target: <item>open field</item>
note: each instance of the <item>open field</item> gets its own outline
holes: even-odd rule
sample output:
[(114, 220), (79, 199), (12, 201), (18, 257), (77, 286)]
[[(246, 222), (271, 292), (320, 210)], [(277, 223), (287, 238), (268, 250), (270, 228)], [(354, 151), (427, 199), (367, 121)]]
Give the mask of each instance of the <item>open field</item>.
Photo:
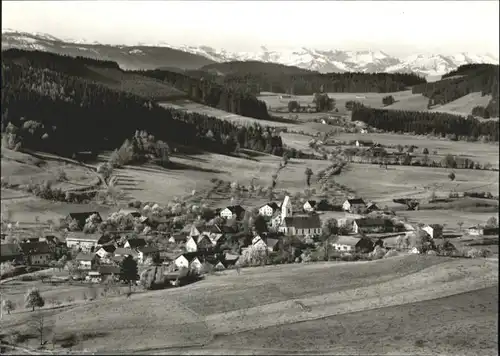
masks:
[[(402, 256), (377, 261), (353, 263), (323, 263), (261, 267), (242, 270), (240, 275), (230, 271), (181, 288), (134, 294), (127, 299), (123, 296), (102, 298), (83, 304), (45, 311), (48, 324), (53, 325), (55, 334), (62, 337), (72, 333), (93, 334), (92, 338), (81, 338), (75, 348), (99, 351), (164, 351), (171, 347), (192, 347), (203, 346), (210, 350), (232, 351), (243, 348), (259, 350), (264, 353), (285, 352), (292, 349), (298, 352), (328, 351), (332, 353), (355, 353), (373, 351), (370, 346), (384, 354), (403, 351), (413, 354), (446, 351), (452, 354), (496, 354), (495, 319), (497, 300), (491, 290), (479, 290), (498, 285), (498, 261), (452, 259), (429, 256)], [(26, 330), (31, 313), (27, 311), (17, 311), (4, 317), (1, 331)], [(461, 343), (450, 335), (455, 330), (464, 330), (465, 341)], [(431, 329), (423, 328), (428, 323), (441, 332), (431, 333)], [(36, 339), (30, 339), (23, 346), (36, 346)], [(303, 336), (314, 332), (320, 334), (314, 339)], [(447, 320), (438, 324), (444, 312)], [(371, 325), (370, 332), (360, 332)], [(474, 291), (471, 296), (463, 293)], [(452, 304), (448, 298), (455, 298)]]
[(349, 133), (341, 133), (333, 137), (336, 140), (344, 141), (361, 140), (368, 140), (385, 145), (413, 145), (418, 147), (414, 153), (422, 152), (423, 148), (427, 148), (431, 154), (435, 150), (437, 150), (438, 155), (443, 157), (449, 154), (471, 159), (482, 164), (489, 163), (494, 167), (499, 168), (499, 151), (498, 144), (490, 143), (455, 141), (440, 139), (432, 137), (396, 134), (388, 133), (353, 134)]
[(453, 182), (448, 178), (449, 170), (441, 168), (406, 166), (389, 166), (387, 170), (376, 165), (351, 163), (340, 175), (334, 178), (336, 182), (348, 186), (357, 192), (359, 196), (379, 202), (392, 201), (393, 198), (408, 197), (428, 198), (434, 188), (437, 196), (448, 196), (449, 192), (453, 190), (457, 192), (470, 191), (491, 191), (494, 195), (498, 194), (498, 173), (494, 171), (470, 170), (456, 170), (456, 178)]
[(459, 228), (457, 222), (463, 222), (463, 229), (467, 228), (471, 226), (480, 225), (484, 225), (489, 218), (493, 216), (497, 216), (498, 212), (467, 212), (452, 210), (420, 210), (418, 211), (398, 211), (398, 216), (404, 217), (408, 218), (408, 222), (413, 223), (440, 224), (445, 225), (446, 230), (458, 231)]
[[(431, 111), (442, 112), (465, 116), (470, 115), (473, 107), (478, 106), (482, 106), (486, 107), (492, 96), (481, 96), (481, 93), (472, 93), (444, 105), (433, 106), (430, 110), (427, 107), (429, 99), (421, 94), (413, 94), (411, 90), (389, 93), (328, 93), (329, 97), (334, 98), (336, 102), (336, 107), (339, 111), (334, 114), (348, 114), (345, 105), (347, 101), (357, 101), (365, 105), (373, 108), (398, 110), (421, 111)], [(295, 100), (302, 106), (313, 105), (313, 95), (297, 95), (290, 98), (280, 98), (280, 94), (274, 93), (263, 93), (257, 97), (266, 103), (271, 109), (286, 108), (289, 101)], [(394, 96), (396, 102), (392, 105), (386, 106), (382, 103), (383, 96)]]
[(173, 100), (175, 101), (163, 102), (158, 103), (161, 107), (172, 108), (189, 112), (194, 112), (214, 117), (218, 119), (230, 121), (242, 125), (251, 125), (254, 123), (264, 126), (283, 127), (290, 127), (292, 128), (298, 125), (294, 123), (286, 123), (274, 121), (261, 120), (231, 113), (205, 105), (188, 100)]

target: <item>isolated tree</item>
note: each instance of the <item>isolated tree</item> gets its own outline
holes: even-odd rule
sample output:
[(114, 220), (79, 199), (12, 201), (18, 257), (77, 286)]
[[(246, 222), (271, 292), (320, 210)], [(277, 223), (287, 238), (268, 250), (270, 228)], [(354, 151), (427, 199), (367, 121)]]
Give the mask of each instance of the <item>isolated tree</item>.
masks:
[(323, 234), (327, 236), (334, 235), (338, 233), (338, 223), (336, 219), (332, 218), (328, 219), (323, 223), (323, 225), (322, 230)]
[(459, 228), (459, 231), (463, 230), (462, 229), (462, 227), (464, 223), (463, 221), (458, 221), (457, 224)]
[(133, 257), (129, 255), (130, 256), (125, 257), (120, 264), (120, 271), (121, 279), (129, 284), (129, 295), (131, 292), (131, 288), (132, 282), (137, 280), (138, 274), (138, 270), (137, 261), (133, 259)]
[(307, 167), (305, 171), (306, 179), (306, 183), (309, 188), (310, 185), (310, 181), (311, 177), (313, 174), (312, 170), (308, 167), (308, 169)]
[(385, 106), (387, 106), (393, 104), (395, 101), (394, 97), (390, 95), (388, 96), (383, 97), (382, 101)]
[(398, 144), (397, 147), (398, 152), (402, 153), (404, 149), (404, 147), (400, 144)]
[(44, 340), (44, 336), (51, 332), (51, 328), (49, 324), (47, 319), (46, 321), (44, 314), (40, 311), (39, 310), (36, 314), (32, 315), (31, 319), (29, 323), (35, 332), (39, 335), (40, 345), (44, 345), (45, 344)]
[(452, 181), (454, 181), (456, 177), (454, 172), (451, 172), (448, 176), (448, 178)]
[(429, 150), (426, 148), (424, 148), (422, 152), (424, 155), (428, 155), (429, 154)]
[(454, 156), (450, 154), (447, 154), (443, 160), (443, 165), (447, 168), (456, 168), (456, 161)]
[(38, 289), (36, 288), (32, 288), (34, 289), (29, 290), (25, 296), (25, 305), (27, 309), (31, 308), (33, 312), (37, 306), (39, 308), (44, 307), (45, 303), (44, 299), (41, 295)]
[(11, 311), (15, 310), (15, 304), (9, 299), (5, 299), (3, 300), (2, 301), (2, 310), (6, 312), (8, 313), (6, 314), (10, 314)]
[(291, 112), (295, 112), (299, 110), (300, 110), (300, 104), (296, 101), (289, 101), (288, 104), (288, 111)]
[(498, 227), (498, 222), (496, 217), (491, 217), (487, 220), (486, 225), (486, 227)]

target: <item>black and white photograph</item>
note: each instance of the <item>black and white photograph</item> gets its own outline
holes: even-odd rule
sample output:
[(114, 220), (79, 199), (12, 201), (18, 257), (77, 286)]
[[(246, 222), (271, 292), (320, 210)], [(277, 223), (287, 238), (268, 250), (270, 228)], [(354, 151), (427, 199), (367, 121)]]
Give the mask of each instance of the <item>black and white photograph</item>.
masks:
[(498, 356), (499, 152), (499, 1), (67, 1), (2, 1), (1, 74), (1, 156), (0, 355), (87, 355), (122, 354), (185, 355), (397, 355)]

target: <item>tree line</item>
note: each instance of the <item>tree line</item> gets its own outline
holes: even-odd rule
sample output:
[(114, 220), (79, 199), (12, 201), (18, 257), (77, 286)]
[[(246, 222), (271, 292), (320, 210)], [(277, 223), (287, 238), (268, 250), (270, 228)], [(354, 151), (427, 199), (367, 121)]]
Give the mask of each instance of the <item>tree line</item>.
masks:
[(370, 126), (386, 131), (401, 132), (408, 132), (421, 135), (428, 134), (435, 134), (443, 136), (450, 135), (455, 135), (456, 138), (462, 137), (478, 139), (480, 137), (486, 137), (491, 140), (498, 141), (499, 133), (499, 125), (498, 121), (482, 121), (472, 118), (466, 118), (459, 116), (445, 113), (391, 110), (375, 109), (364, 107), (356, 107), (352, 113), (352, 121), (363, 121)]
[(491, 95), (492, 97), (486, 108), (482, 111), (476, 110), (474, 114), (482, 114), (479, 116), (485, 116), (484, 110), (487, 112), (487, 116), (498, 117), (498, 100), (499, 94), (498, 90), (499, 82), (499, 66), (486, 64), (473, 64), (459, 67), (456, 71), (453, 71), (443, 76), (443, 80), (431, 83), (424, 83), (419, 85), (415, 85), (412, 89), (412, 93), (417, 94), (422, 94), (429, 99), (429, 107), (436, 105), (442, 105), (474, 92), (481, 92), (482, 95)]
[[(138, 129), (154, 133), (156, 138), (176, 146), (189, 146), (224, 153), (231, 153), (240, 148), (248, 148), (281, 156), (283, 152), (283, 145), (280, 137), (273, 128), (254, 125), (247, 127), (239, 127), (229, 122), (200, 114), (162, 108), (150, 100), (128, 93), (115, 90), (77, 75), (73, 76), (66, 71), (50, 70), (37, 65), (32, 67), (27, 60), (14, 61), (2, 58), (1, 81), (2, 133), (12, 145), (69, 156), (82, 151), (91, 151), (112, 150), (118, 147)], [(55, 61), (62, 56), (52, 55)], [(53, 64), (51, 68), (59, 68)]]
[(386, 73), (336, 73), (322, 74), (313, 72), (305, 74), (283, 74), (279, 73), (275, 74), (253, 72), (255, 73), (234, 73), (223, 76), (219, 80), (226, 86), (244, 88), (252, 93), (257, 94), (263, 91), (286, 93), (293, 95), (313, 95), (318, 92), (375, 92), (384, 93), (405, 90), (409, 87), (418, 84), (425, 83), (425, 79), (414, 74)]
[(213, 80), (209, 76), (198, 78), (175, 72), (163, 70), (145, 70), (143, 71), (133, 71), (135, 73), (164, 81), (178, 89), (186, 93), (191, 100), (225, 111), (244, 116), (265, 120), (269, 120), (270, 117), (268, 113), (266, 104), (262, 101), (257, 99), (254, 94), (241, 88), (233, 88), (218, 84)]

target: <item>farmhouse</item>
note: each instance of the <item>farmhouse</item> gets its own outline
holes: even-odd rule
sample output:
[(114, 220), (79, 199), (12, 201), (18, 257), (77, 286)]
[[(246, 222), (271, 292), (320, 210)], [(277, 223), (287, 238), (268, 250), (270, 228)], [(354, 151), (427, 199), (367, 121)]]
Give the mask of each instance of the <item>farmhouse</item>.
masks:
[(238, 220), (242, 219), (244, 215), (245, 211), (245, 209), (239, 205), (235, 205), (233, 206), (229, 206), (222, 210), (221, 209), (220, 216), (223, 218), (227, 219), (231, 219), (235, 218)]
[(132, 256), (134, 259), (137, 258), (137, 254), (138, 255), (134, 250), (126, 248), (116, 248), (116, 250), (114, 252), (114, 256), (117, 257), (121, 257), (123, 258), (128, 256)]
[(365, 202), (360, 198), (356, 198), (352, 199), (348, 199), (343, 203), (342, 208), (345, 211), (353, 213), (358, 211), (360, 209), (364, 209), (366, 206)]
[(374, 244), (372, 240), (368, 238), (359, 238), (351, 236), (343, 236), (338, 236), (336, 241), (332, 243), (333, 248), (338, 251), (351, 252), (361, 252), (366, 253), (372, 251), (374, 247)]
[(423, 227), (422, 230), (423, 230), (433, 239), (437, 238), (441, 238), (443, 234), (443, 226), (438, 224), (431, 224)]
[(132, 238), (127, 240), (123, 247), (129, 249), (137, 249), (137, 248), (146, 246), (146, 240), (142, 238)]
[(378, 218), (365, 218), (363, 219), (358, 219), (354, 220), (352, 229), (354, 233), (358, 234), (361, 233), (378, 233), (389, 232), (394, 231), (394, 225), (391, 220)]
[(75, 259), (78, 265), (78, 269), (83, 270), (93, 270), (97, 267), (98, 263), (98, 256), (94, 253), (84, 253), (82, 252), (77, 255)]
[(75, 219), (78, 224), (79, 229), (81, 230), (84, 228), (86, 221), (90, 216), (95, 215), (96, 215), (97, 219), (98, 222), (102, 222), (102, 218), (100, 214), (97, 212), (93, 211), (93, 212), (69, 213), (69, 215), (65, 219), (68, 224)]
[(84, 251), (90, 251), (110, 241), (111, 239), (100, 234), (87, 234), (80, 232), (70, 232), (66, 238), (66, 244), (68, 248), (80, 248)]
[(202, 268), (202, 263), (199, 258), (199, 254), (195, 253), (185, 253), (177, 257), (174, 261), (174, 265), (179, 269), (183, 268), (187, 268), (191, 270), (195, 270), (200, 271)]
[(33, 243), (25, 243), (20, 245), (26, 260), (27, 264), (32, 265), (48, 265), (53, 258), (53, 254), (51, 250), (49, 245), (45, 242), (37, 242)]
[(109, 245), (105, 245), (98, 249), (96, 253), (102, 261), (110, 258), (113, 256), (116, 249), (116, 247), (112, 244), (107, 244)]
[(318, 215), (313, 215), (309, 216), (297, 216), (285, 217), (283, 222), (281, 226), (279, 227), (279, 231), (286, 235), (316, 235), (321, 234), (321, 222)]
[(275, 212), (278, 211), (279, 207), (277, 203), (273, 202), (272, 202), (264, 205), (259, 208), (259, 214), (266, 217), (272, 217)]
[(268, 247), (265, 241), (258, 235), (252, 239), (252, 248), (256, 250), (266, 250)]
[(0, 262), (17, 262), (21, 263), (23, 259), (23, 253), (19, 244), (15, 243), (10, 243), (6, 244), (2, 243), (0, 246)]
[(303, 210), (306, 212), (311, 212), (315, 211), (316, 203), (317, 202), (313, 200), (309, 200), (305, 202), (303, 206)]
[(381, 209), (375, 204), (377, 203), (371, 202), (367, 204), (366, 208), (367, 212), (378, 211)]
[(142, 263), (146, 263), (147, 259), (153, 259), (157, 254), (159, 258), (159, 251), (157, 247), (151, 246), (144, 246), (137, 248), (137, 250), (138, 262), (142, 264)]
[(484, 234), (484, 228), (479, 226), (472, 226), (474, 227), (469, 227), (467, 230), (468, 234), (474, 236), (480, 236)]

